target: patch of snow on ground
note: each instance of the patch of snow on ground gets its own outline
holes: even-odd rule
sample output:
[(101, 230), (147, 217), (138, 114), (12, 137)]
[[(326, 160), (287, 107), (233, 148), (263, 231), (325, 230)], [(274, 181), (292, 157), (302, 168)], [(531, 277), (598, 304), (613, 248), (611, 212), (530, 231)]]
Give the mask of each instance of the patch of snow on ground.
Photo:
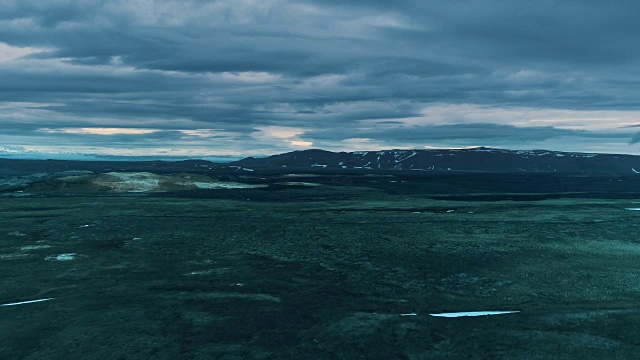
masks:
[(319, 177), (322, 175), (312, 174), (296, 173), (292, 173), (290, 174), (286, 174), (283, 176), (288, 177)]
[(46, 298), (44, 299), (39, 299), (35, 300), (23, 301), (19, 302), (11, 303), (0, 304), (0, 306), (14, 306), (18, 305), (35, 303), (47, 301), (55, 299), (53, 298)]
[(189, 272), (187, 275), (206, 275), (211, 273), (215, 270), (209, 269), (207, 270), (202, 270)]
[(23, 258), (28, 256), (27, 254), (19, 253), (15, 254), (0, 254), (0, 260), (11, 260)]
[(395, 161), (397, 162), (401, 162), (406, 160), (418, 154), (414, 150), (411, 154), (403, 158), (401, 158)]
[(26, 251), (44, 249), (51, 248), (51, 246), (49, 245), (28, 245), (26, 246), (22, 246), (20, 250), (22, 251)]
[(71, 261), (76, 259), (77, 255), (76, 253), (64, 253), (66, 254), (52, 255), (48, 256), (44, 259), (46, 260), (51, 261)]
[(474, 312), (465, 312), (445, 313), (429, 314), (430, 316), (437, 317), (445, 317), (449, 318), (460, 317), (469, 317), (484, 316), (497, 315), (517, 313), (521, 311), (476, 311)]
[(277, 184), (292, 186), (320, 186), (322, 185), (317, 183), (303, 182), (282, 182), (284, 183), (279, 183)]
[(232, 189), (249, 188), (253, 188), (264, 187), (267, 185), (256, 185), (246, 184), (231, 182), (191, 182), (183, 181), (181, 182), (176, 182), (177, 185), (191, 186), (195, 186), (199, 189)]
[(239, 183), (229, 182), (220, 182), (213, 184), (216, 186), (215, 189), (234, 189), (255, 188), (259, 188), (266, 187), (269, 185), (259, 184), (254, 184), (256, 185)]

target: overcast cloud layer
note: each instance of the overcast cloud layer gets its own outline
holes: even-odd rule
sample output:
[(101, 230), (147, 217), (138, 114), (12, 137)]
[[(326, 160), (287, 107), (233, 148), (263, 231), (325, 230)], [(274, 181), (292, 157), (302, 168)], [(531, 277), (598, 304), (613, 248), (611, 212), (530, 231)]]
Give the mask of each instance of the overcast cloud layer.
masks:
[(68, 0), (3, 0), (0, 5), (0, 154), (34, 153), (94, 153), (118, 155), (262, 155), (307, 148), (338, 150), (486, 146), (523, 149), (542, 148), (570, 151), (640, 153), (640, 46), (640, 4), (634, 1), (501, 1), (495, 0), (417, 1), (153, 0), (72, 1)]

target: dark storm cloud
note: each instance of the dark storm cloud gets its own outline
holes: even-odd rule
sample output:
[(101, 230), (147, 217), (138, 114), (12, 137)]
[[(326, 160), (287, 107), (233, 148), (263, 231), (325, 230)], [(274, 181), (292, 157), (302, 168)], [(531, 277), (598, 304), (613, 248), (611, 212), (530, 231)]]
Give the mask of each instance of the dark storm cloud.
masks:
[[(466, 139), (508, 139), (533, 142), (570, 136), (593, 140), (632, 137), (620, 133), (601, 135), (597, 132), (561, 129), (553, 123), (557, 116), (546, 119), (549, 126), (514, 126), (508, 118), (462, 121), (456, 113), (436, 119), (423, 115), (432, 104), (464, 105), (561, 111), (582, 111), (585, 118), (594, 118), (594, 111), (639, 111), (640, 103), (636, 90), (640, 80), (640, 5), (632, 1), (521, 1), (473, 0), (447, 1), (268, 1), (237, 0), (199, 1), (156, 0), (142, 1), (11, 0), (0, 3), (0, 45), (10, 46), (4, 55), (0, 46), (0, 109), (1, 135), (11, 135), (17, 128), (44, 138), (47, 133), (37, 132), (41, 128), (106, 127), (155, 128), (159, 132), (137, 136), (140, 140), (177, 145), (194, 139), (176, 130), (215, 129), (235, 133), (238, 141), (245, 140), (263, 126), (279, 126), (303, 129), (306, 141), (341, 140), (358, 137), (383, 140), (401, 145), (403, 141)], [(59, 133), (49, 133), (53, 137), (68, 137), (79, 143), (125, 145), (136, 137)], [(597, 128), (620, 128), (622, 119), (602, 120)], [(403, 126), (403, 120), (425, 117), (418, 127)], [(248, 148), (269, 149), (264, 138), (263, 144), (251, 143)], [(25, 48), (33, 49), (22, 55), (11, 55)], [(368, 122), (375, 120), (382, 128), (372, 128)], [(38, 103), (37, 107), (12, 103)]]
[(80, 2), (70, 1), (63, 1), (53, 0), (48, 2), (24, 1), (7, 1), (3, 4), (2, 13), (0, 13), (0, 19), (32, 18), (44, 27), (51, 27), (61, 22), (79, 19), (86, 15), (87, 10), (95, 10), (97, 4), (88, 2), (81, 6)]
[[(541, 127), (520, 127), (509, 125), (502, 125), (486, 123), (435, 125), (403, 127), (395, 126), (391, 127), (387, 125), (398, 125), (393, 122), (379, 122), (375, 128), (363, 129), (354, 128), (349, 131), (348, 137), (365, 138), (376, 140), (414, 143), (422, 141), (465, 140), (493, 140), (516, 141), (540, 141), (557, 138), (572, 137), (595, 140), (600, 139), (629, 139), (630, 135), (626, 133), (603, 133), (565, 129), (560, 129), (549, 126)], [(315, 134), (310, 134), (313, 138), (325, 140), (344, 140), (345, 134), (339, 131), (324, 130)], [(635, 138), (640, 139), (640, 135), (636, 134)]]

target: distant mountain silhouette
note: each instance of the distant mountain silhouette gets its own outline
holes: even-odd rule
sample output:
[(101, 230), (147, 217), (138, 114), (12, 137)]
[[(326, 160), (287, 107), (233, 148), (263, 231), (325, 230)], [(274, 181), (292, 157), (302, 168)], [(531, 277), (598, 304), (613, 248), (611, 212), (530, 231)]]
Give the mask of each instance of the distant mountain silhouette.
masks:
[(493, 148), (480, 147), (465, 149), (407, 150), (390, 150), (359, 152), (333, 152), (316, 149), (290, 152), (263, 158), (248, 158), (228, 164), (252, 169), (279, 168), (338, 169), (387, 170), (402, 170), (430, 172), (436, 171), (493, 172), (564, 173), (603, 174), (629, 174), (640, 173), (640, 156), (632, 155), (564, 152), (544, 150), (509, 150)]
[(409, 172), (418, 174), (434, 172), (537, 173), (635, 175), (640, 175), (640, 156), (633, 155), (564, 152), (544, 150), (513, 150), (479, 147), (466, 149), (406, 150), (388, 150), (361, 152), (333, 152), (316, 149), (290, 152), (261, 158), (250, 157), (235, 162), (225, 163), (214, 163), (203, 160), (169, 161), (97, 161), (0, 159), (0, 177), (30, 176), (36, 174), (49, 176), (57, 173), (74, 170), (90, 171), (95, 173), (118, 172), (149, 172), (159, 174), (169, 174), (182, 172), (208, 174), (229, 174), (257, 172), (276, 173), (284, 173), (294, 171), (304, 171), (319, 172), (328, 171), (352, 173), (391, 172)]

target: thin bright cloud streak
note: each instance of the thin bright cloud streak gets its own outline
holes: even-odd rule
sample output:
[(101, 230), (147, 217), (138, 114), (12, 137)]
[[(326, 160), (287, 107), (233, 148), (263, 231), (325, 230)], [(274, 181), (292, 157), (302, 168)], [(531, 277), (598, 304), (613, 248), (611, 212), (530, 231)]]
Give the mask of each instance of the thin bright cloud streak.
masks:
[(138, 135), (155, 133), (161, 131), (157, 129), (126, 128), (63, 128), (57, 129), (43, 128), (39, 130), (43, 132), (54, 133), (81, 134), (102, 135), (106, 136), (117, 135)]
[(48, 51), (49, 50), (45, 48), (31, 47), (18, 47), (9, 45), (5, 43), (0, 42), (0, 64), (12, 62), (16, 60), (30, 55)]

